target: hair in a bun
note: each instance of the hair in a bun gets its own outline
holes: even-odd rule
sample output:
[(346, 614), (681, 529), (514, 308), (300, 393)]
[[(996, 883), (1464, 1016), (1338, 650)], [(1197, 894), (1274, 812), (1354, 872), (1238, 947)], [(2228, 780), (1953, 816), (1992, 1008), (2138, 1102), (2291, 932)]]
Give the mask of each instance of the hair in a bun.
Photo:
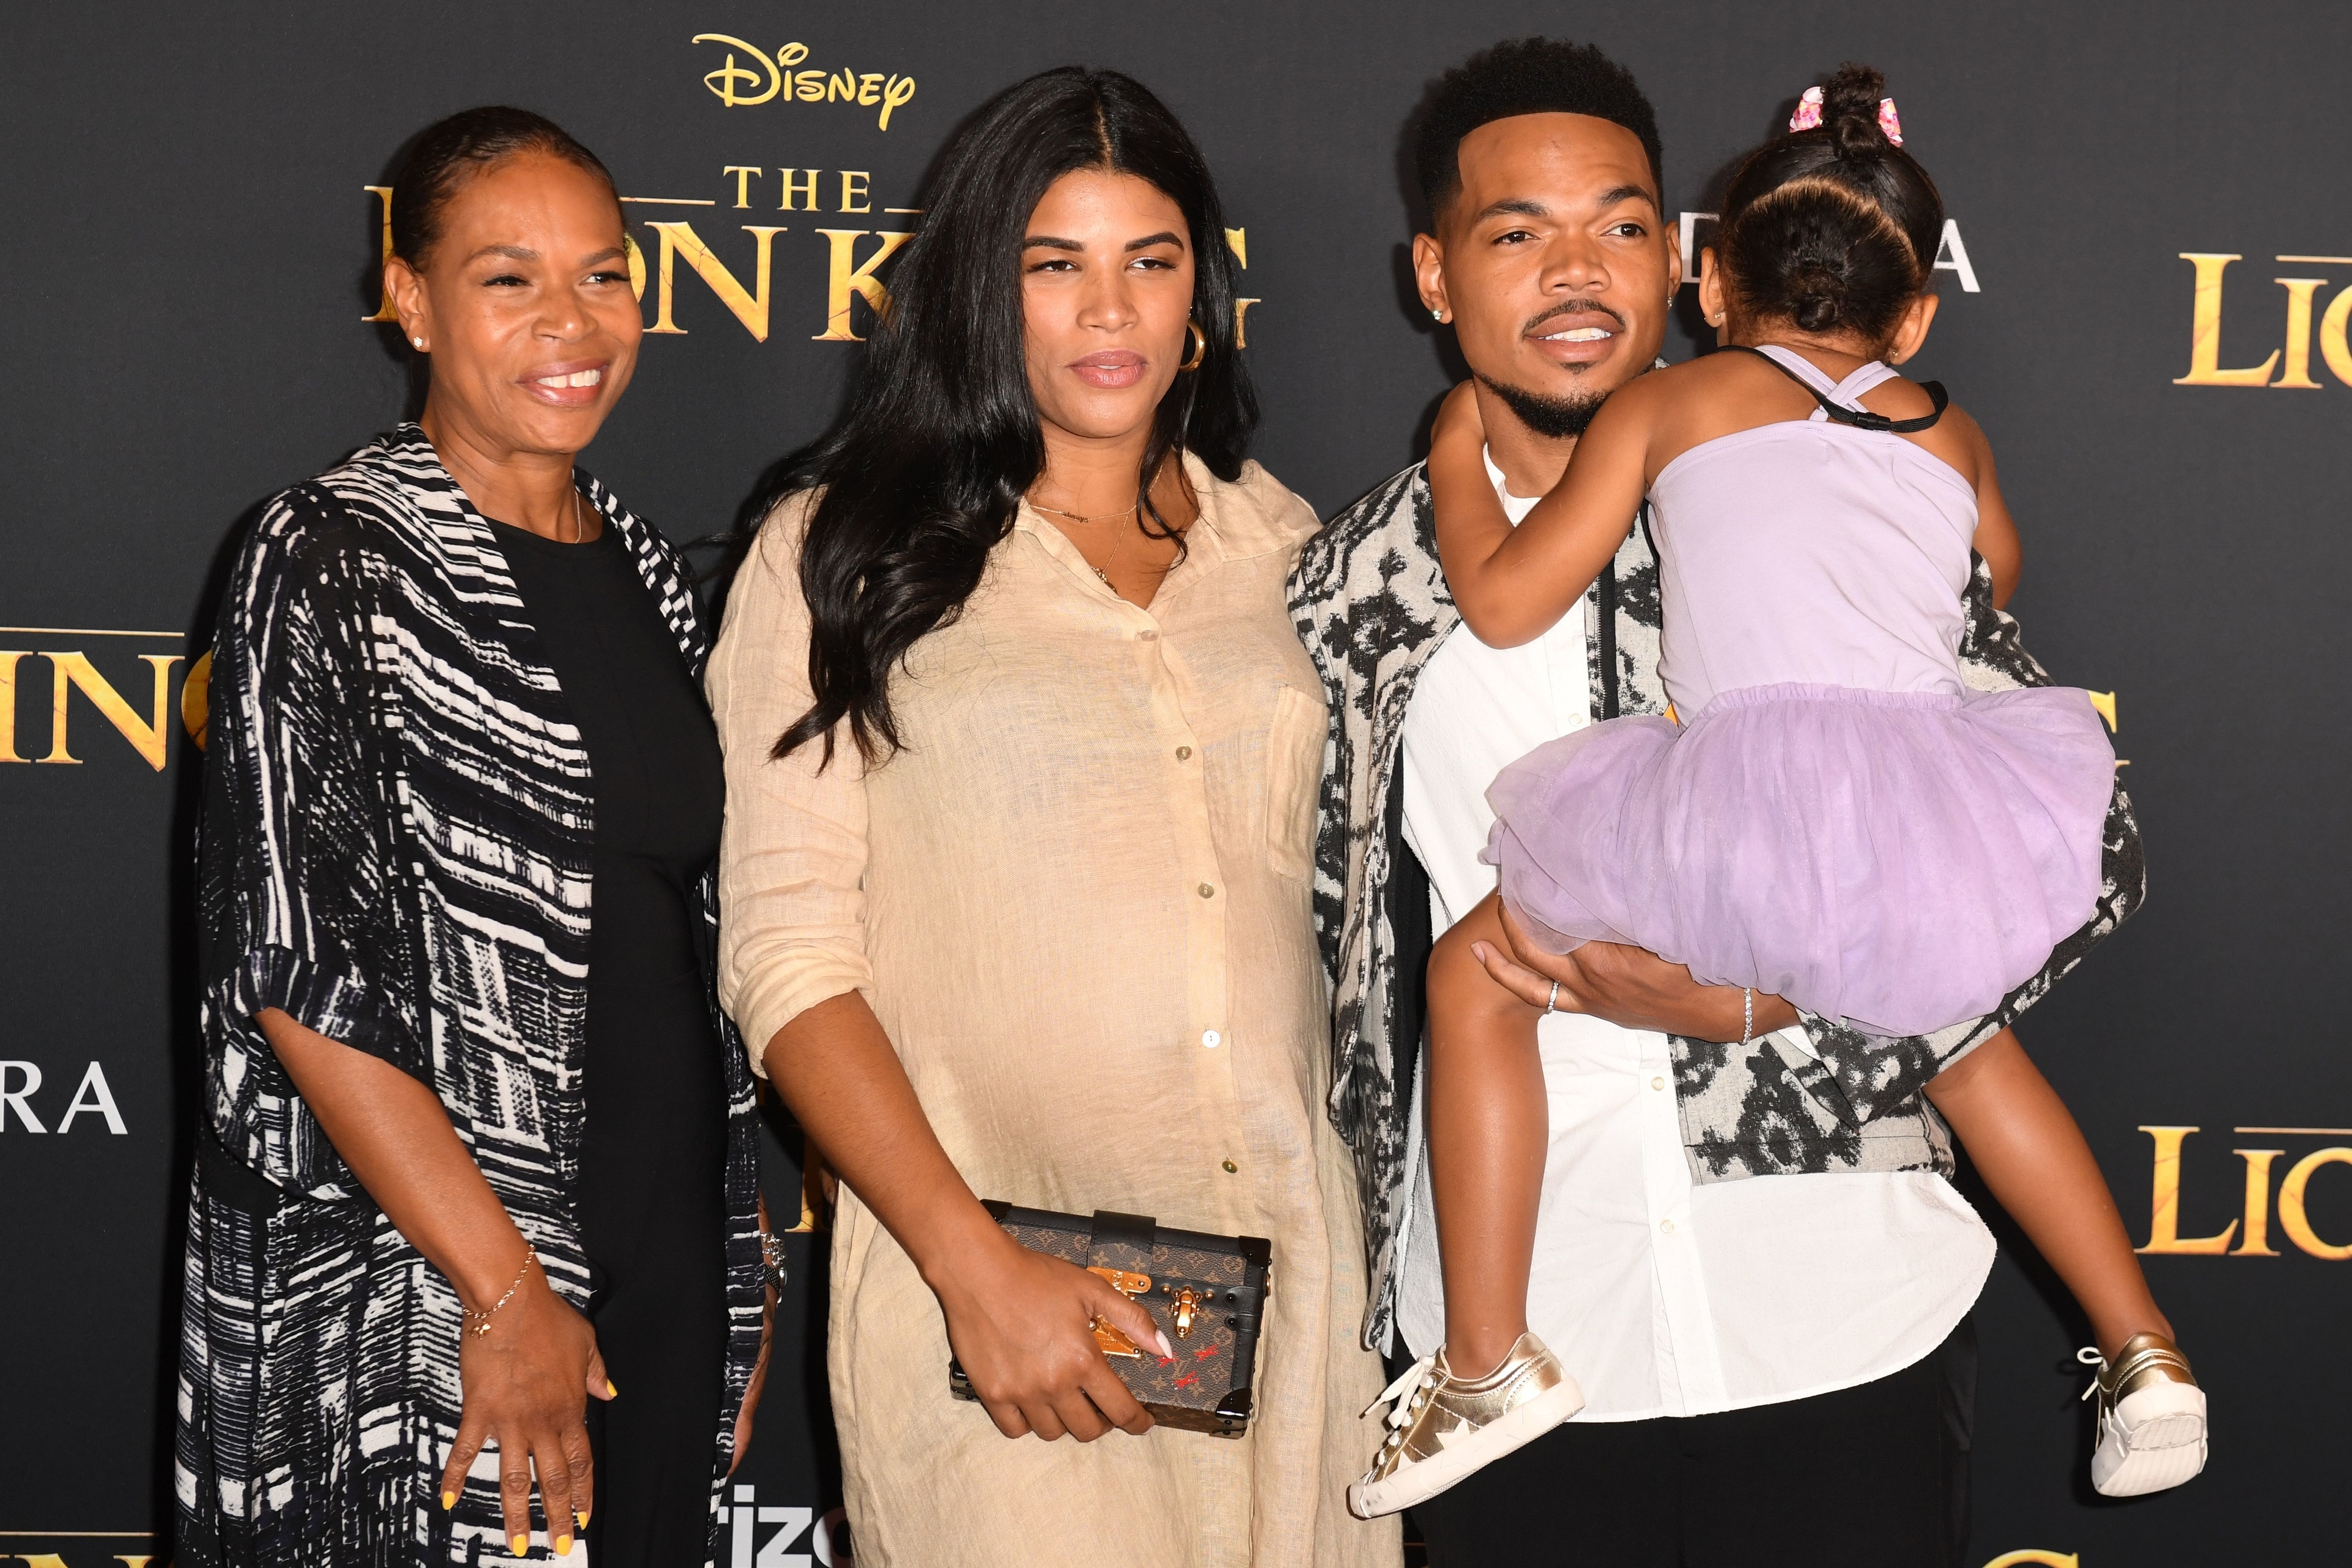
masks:
[(1852, 162), (1875, 161), (1892, 147), (1879, 123), (1879, 106), (1885, 96), (1885, 77), (1874, 68), (1848, 61), (1822, 86), (1822, 126), (1829, 131), (1842, 160)]
[(1716, 246), (1729, 287), (1748, 314), (1787, 321), (1806, 332), (1850, 331), (1883, 346), (1912, 299), (1926, 287), (1941, 238), (1945, 211), (1936, 185), (1913, 156), (1887, 137), (1879, 113), (1885, 85), (1879, 71), (1849, 61), (1822, 87), (1818, 122), (1775, 139), (1749, 155), (1730, 182)]

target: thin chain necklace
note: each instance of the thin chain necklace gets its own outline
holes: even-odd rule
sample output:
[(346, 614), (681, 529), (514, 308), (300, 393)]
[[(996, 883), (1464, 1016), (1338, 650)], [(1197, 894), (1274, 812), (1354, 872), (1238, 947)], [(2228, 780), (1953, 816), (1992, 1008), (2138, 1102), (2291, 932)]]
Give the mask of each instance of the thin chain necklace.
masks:
[(1064, 517), (1083, 524), (1089, 524), (1137, 516), (1139, 512), (1139, 502), (1114, 513), (1087, 516), (1038, 503), (1032, 500), (1031, 504), (1034, 509)]
[(574, 528), (574, 538), (572, 543), (578, 544), (584, 540), (584, 513), (583, 509), (581, 494), (576, 486), (572, 487)]
[[(1033, 501), (1029, 504), (1035, 509), (1083, 524), (1135, 518), (1139, 528), (1141, 508), (1139, 501), (1118, 512), (1088, 516)], [(1098, 579), (1107, 586), (1113, 586), (1106, 569), (1107, 565), (1091, 567)], [(1115, 560), (1118, 553), (1119, 537), (1115, 536), (1109, 560)]]

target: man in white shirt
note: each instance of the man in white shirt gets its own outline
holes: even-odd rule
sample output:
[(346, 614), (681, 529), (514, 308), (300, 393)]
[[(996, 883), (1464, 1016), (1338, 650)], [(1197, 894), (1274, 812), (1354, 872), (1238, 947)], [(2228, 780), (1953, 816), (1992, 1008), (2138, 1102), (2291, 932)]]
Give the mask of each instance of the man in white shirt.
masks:
[[(1886, 1049), (1769, 998), (1703, 986), (1651, 954), (1599, 943), (1517, 972), (1516, 988), (1540, 1005), (1557, 979), (1559, 1011), (1538, 1029), (1551, 1130), (1530, 1281), (1528, 1322), (1580, 1385), (1588, 1401), (1576, 1418), (1416, 1509), (1433, 1568), (1507, 1563), (1948, 1564), (1964, 1549), (1974, 1357), (1968, 1316), (1995, 1252), (1990, 1232), (1952, 1187), (1949, 1136), (1916, 1091), (1938, 1069), (2003, 1028), (2103, 934), (2097, 927), (1988, 1019)], [(1293, 612), (1332, 697), (1316, 902), (1335, 998), (1335, 1118), (1358, 1153), (1373, 1275), (1366, 1337), (1399, 1360), (1434, 1352), (1444, 1339), (1443, 1291), (1421, 1123), (1422, 977), (1431, 940), (1494, 887), (1485, 789), (1500, 768), (1544, 741), (1617, 713), (1658, 712), (1656, 564), (1641, 527), (1580, 608), (1531, 644), (1495, 650), (1460, 625), (1437, 569), (1426, 481), (1416, 465), (1331, 520), (1293, 576)], [(1534, 39), (1491, 48), (1444, 77), (1424, 109), (1418, 160), (1430, 225), (1413, 246), (1422, 301), (1455, 336), (1476, 381), (1490, 474), (1515, 523), (1559, 478), (1600, 401), (1655, 361), (1682, 264), (1663, 205), (1654, 115), (1629, 74), (1591, 48)], [(1979, 570), (1961, 653), (1972, 686), (2043, 684)], [(2120, 792), (2110, 822), (2109, 888), (2116, 920), (2137, 901), (2137, 836)]]

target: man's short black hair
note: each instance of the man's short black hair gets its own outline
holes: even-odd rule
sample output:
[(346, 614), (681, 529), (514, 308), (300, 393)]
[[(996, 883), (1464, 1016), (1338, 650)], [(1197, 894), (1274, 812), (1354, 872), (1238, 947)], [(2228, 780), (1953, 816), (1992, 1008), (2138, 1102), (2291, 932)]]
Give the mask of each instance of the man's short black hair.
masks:
[(1434, 89), (1423, 117), (1415, 150), (1417, 173), (1431, 224), (1435, 226), (1462, 186), (1458, 146), (1471, 132), (1489, 122), (1523, 114), (1555, 112), (1588, 115), (1622, 126), (1641, 141), (1663, 202), (1662, 150), (1654, 108), (1628, 70), (1593, 47), (1538, 37), (1498, 43), (1445, 73)]

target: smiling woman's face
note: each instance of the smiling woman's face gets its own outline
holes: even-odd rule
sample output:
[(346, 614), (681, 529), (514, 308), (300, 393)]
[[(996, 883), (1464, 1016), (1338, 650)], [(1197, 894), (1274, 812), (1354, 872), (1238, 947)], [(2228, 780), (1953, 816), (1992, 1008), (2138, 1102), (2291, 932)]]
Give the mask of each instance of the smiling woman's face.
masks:
[(561, 159), (529, 152), (506, 158), (462, 183), (441, 209), (439, 231), (419, 276), (395, 260), (387, 270), (405, 332), (425, 340), (433, 372), (428, 411), (488, 453), (574, 454), (589, 444), (632, 376), (643, 328), (631, 289), (620, 214), (612, 191), (597, 174)]
[(1021, 260), (1028, 375), (1040, 416), (1049, 429), (1090, 441), (1119, 442), (1147, 426), (1189, 352), (1194, 266), (1184, 214), (1174, 201), (1152, 183), (1133, 176), (1087, 169), (1061, 176), (1040, 201), (1028, 224)]

